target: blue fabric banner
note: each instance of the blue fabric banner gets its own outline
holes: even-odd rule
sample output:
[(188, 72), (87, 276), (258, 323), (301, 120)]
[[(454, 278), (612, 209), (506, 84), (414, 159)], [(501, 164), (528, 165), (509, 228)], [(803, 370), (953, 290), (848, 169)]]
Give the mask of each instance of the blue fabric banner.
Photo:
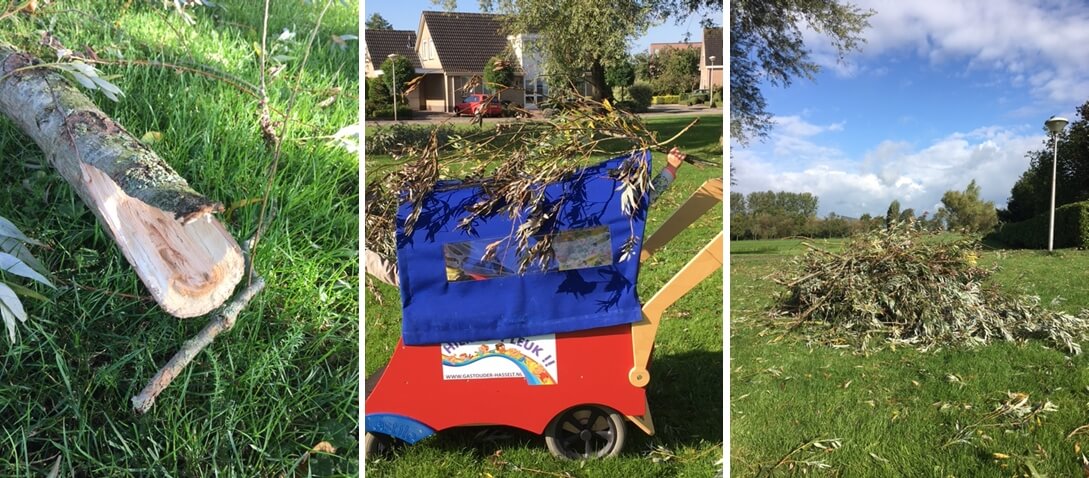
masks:
[[(555, 257), (544, 267), (536, 266), (519, 275), (519, 258), (511, 237), (525, 218), (512, 219), (502, 214), (479, 218), (469, 232), (456, 227), (467, 214), (466, 208), (477, 202), (483, 192), (480, 186), (462, 186), (449, 182), (438, 185), (425, 202), (411, 235), (404, 232), (405, 219), (412, 211), (412, 204), (403, 204), (397, 214), (397, 258), (403, 313), (403, 340), (409, 345), (500, 339), (573, 331), (636, 322), (642, 317), (636, 287), (648, 199), (639, 197), (637, 212), (630, 218), (622, 214), (620, 183), (609, 174), (628, 160), (645, 162), (649, 171), (650, 153), (642, 152), (615, 158), (579, 171), (568, 180), (546, 186), (545, 195), (549, 204), (558, 206), (558, 213), (543, 230), (552, 240)], [(638, 240), (629, 258), (621, 262), (622, 248), (633, 232)], [(488, 247), (495, 252), (484, 257)]]

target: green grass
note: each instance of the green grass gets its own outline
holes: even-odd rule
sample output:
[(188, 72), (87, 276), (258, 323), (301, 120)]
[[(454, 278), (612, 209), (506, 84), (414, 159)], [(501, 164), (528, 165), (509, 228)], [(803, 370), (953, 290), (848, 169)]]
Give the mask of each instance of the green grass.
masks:
[[(655, 437), (647, 437), (631, 424), (624, 452), (615, 459), (579, 463), (555, 459), (548, 453), (542, 437), (515, 430), (507, 430), (511, 437), (492, 441), (474, 439), (479, 430), (470, 428), (444, 431), (415, 445), (398, 449), (390, 456), (366, 463), (368, 477), (478, 477), (487, 472), (496, 477), (520, 477), (527, 473), (494, 465), (488, 458), (501, 449), (503, 460), (522, 466), (555, 473), (568, 472), (581, 477), (712, 477), (722, 456), (722, 276), (715, 273), (666, 311), (657, 339), (648, 396), (657, 431)], [(722, 228), (722, 208), (716, 207), (643, 265), (638, 284), (640, 296), (646, 301)], [(396, 290), (374, 280), (378, 295), (365, 291), (365, 368), (368, 375), (387, 362), (400, 334), (400, 300)], [(684, 166), (674, 184), (650, 208), (646, 238), (707, 179), (721, 176), (721, 168)], [(722, 117), (702, 117), (701, 123), (682, 140), (682, 147), (689, 151), (716, 147), (722, 132)], [(691, 118), (674, 118), (649, 122), (655, 129), (679, 131)], [(368, 155), (366, 165), (389, 161), (388, 157)], [(654, 165), (664, 165), (664, 155), (654, 154)], [(673, 458), (663, 453), (651, 454), (658, 446)]]
[[(132, 414), (130, 400), (172, 354), (204, 325), (205, 319), (178, 320), (159, 310), (117, 248), (69, 186), (49, 168), (38, 147), (6, 121), (0, 119), (0, 182), (0, 212), (50, 247), (34, 249), (61, 285), (47, 303), (25, 300), (32, 317), (20, 330), (17, 343), (0, 342), (0, 476), (43, 476), (59, 457), (63, 476), (292, 476), (291, 467), (315, 444), (328, 440), (338, 452), (313, 458), (300, 469), (322, 475), (356, 475), (358, 467), (358, 156), (318, 140), (293, 139), (327, 135), (358, 121), (358, 45), (352, 41), (344, 51), (329, 44), (330, 35), (358, 34), (357, 2), (345, 6), (335, 2), (323, 22), (302, 80), (292, 137), (287, 139), (270, 197), (277, 214), (257, 250), (256, 267), (269, 285), (239, 317), (237, 325), (198, 356), (144, 417)], [(198, 191), (228, 206), (220, 219), (240, 242), (254, 233), (271, 157), (257, 127), (257, 100), (222, 81), (160, 67), (106, 65), (100, 68), (126, 95), (116, 104), (96, 92), (88, 93), (104, 110), (138, 138), (148, 131), (162, 132), (162, 139), (150, 146)], [(74, 1), (52, 2), (33, 17), (21, 14), (0, 21), (0, 39), (38, 51), (39, 30), (49, 29), (66, 46), (78, 51), (89, 45), (104, 59), (152, 60), (205, 66), (256, 85), (259, 76), (253, 44), (260, 44), (262, 8), (253, 2), (225, 1), (222, 9), (197, 9), (193, 26), (154, 2)], [(299, 35), (288, 67), (269, 83), (270, 107), (284, 112), (308, 36), (323, 2), (274, 1), (268, 29), (272, 38), (288, 27)], [(345, 92), (329, 107), (316, 106), (334, 86)]]
[[(794, 449), (812, 439), (840, 438), (843, 446), (831, 453), (812, 448), (790, 456), (788, 460), (820, 460), (831, 467), (816, 476), (872, 477), (897, 476), (1032, 476), (1032, 469), (1046, 476), (1080, 476), (1081, 468), (1075, 446), (1089, 447), (1089, 435), (1064, 438), (1074, 429), (1089, 422), (1089, 359), (1085, 354), (1070, 358), (1035, 341), (1022, 345), (999, 343), (976, 348), (947, 348), (925, 353), (912, 349), (887, 349), (867, 354), (821, 346), (808, 347), (802, 334), (768, 327), (767, 312), (782, 289), (763, 277), (785, 266), (790, 257), (803, 251), (796, 240), (732, 242), (730, 295), (731, 471), (734, 476), (751, 476), (776, 464)], [(1045, 304), (1060, 296), (1064, 299), (1057, 307), (1074, 313), (1089, 306), (1084, 277), (1089, 263), (1088, 251), (1062, 250), (1055, 257), (1035, 251), (987, 251), (980, 265), (1000, 264), (1001, 270), (990, 279), (1011, 293), (1039, 294)], [(1027, 392), (1034, 403), (1051, 400), (1059, 409), (1029, 427), (1008, 431), (1003, 427), (984, 428), (971, 445), (947, 443), (956, 435), (955, 425), (974, 423), (1007, 399), (1007, 392)], [(774, 472), (789, 475), (786, 462)], [(996, 459), (994, 453), (1009, 455), (1009, 459)]]

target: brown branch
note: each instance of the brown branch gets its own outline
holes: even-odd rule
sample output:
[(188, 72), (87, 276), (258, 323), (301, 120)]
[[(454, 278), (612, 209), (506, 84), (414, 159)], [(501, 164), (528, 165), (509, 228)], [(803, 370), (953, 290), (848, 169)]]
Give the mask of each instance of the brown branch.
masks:
[(265, 286), (265, 280), (259, 276), (253, 279), (248, 286), (236, 294), (228, 304), (194, 337), (186, 341), (183, 345), (167, 364), (163, 366), (138, 395), (131, 399), (134, 410), (137, 414), (144, 414), (153, 406), (157, 397), (181, 372), (191, 361), (221, 333), (230, 330), (234, 325), (239, 314), (248, 304)]

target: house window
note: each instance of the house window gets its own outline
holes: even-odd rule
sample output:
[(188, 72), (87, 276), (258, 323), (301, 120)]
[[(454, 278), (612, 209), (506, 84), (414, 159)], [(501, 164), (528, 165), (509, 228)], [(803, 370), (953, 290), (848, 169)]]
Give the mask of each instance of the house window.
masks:
[[(508, 237), (499, 239), (486, 239), (445, 244), (443, 249), (447, 281), (452, 282), (486, 280), (518, 274), (518, 256), (515, 249), (515, 245)], [(537, 268), (531, 272), (556, 272), (612, 265), (612, 249), (609, 228), (605, 226), (591, 228), (563, 231), (551, 235), (554, 257), (545, 269)], [(485, 259), (484, 257), (489, 248), (495, 251)]]
[(526, 105), (536, 105), (543, 101), (547, 94), (547, 85), (542, 77), (536, 77), (534, 78), (524, 78), (525, 102)]
[(430, 60), (431, 58), (429, 41), (425, 40), (424, 42), (423, 40), (422, 51), (422, 55), (425, 60)]

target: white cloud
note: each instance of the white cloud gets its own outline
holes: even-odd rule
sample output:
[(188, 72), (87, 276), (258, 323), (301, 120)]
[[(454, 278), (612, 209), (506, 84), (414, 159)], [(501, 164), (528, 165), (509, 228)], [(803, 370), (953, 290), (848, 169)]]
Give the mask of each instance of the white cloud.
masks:
[(820, 202), (819, 214), (823, 216), (830, 212), (855, 217), (864, 213), (882, 214), (893, 199), (899, 200), (904, 208), (914, 208), (918, 214), (928, 210), (933, 215), (944, 191), (963, 190), (973, 178), (980, 185), (982, 197), (1003, 207), (1013, 184), (1028, 167), (1027, 151), (1042, 149), (1044, 136), (1037, 133), (1027, 134), (1023, 131), (991, 126), (963, 133), (953, 133), (921, 148), (905, 142), (883, 141), (865, 153), (861, 159), (848, 160), (846, 154), (833, 148), (827, 148), (822, 157), (806, 162), (785, 163), (777, 151), (735, 149), (731, 153), (731, 160), (736, 169), (737, 185), (731, 190), (743, 193), (766, 190), (808, 192), (818, 195)]
[(812, 49), (813, 59), (841, 76), (850, 76), (867, 67), (855, 64), (859, 59), (872, 58), (892, 52), (904, 52), (926, 59), (933, 64), (966, 60), (969, 69), (991, 69), (1008, 75), (1011, 85), (1026, 85), (1037, 99), (1063, 105), (1081, 104), (1089, 94), (1089, 55), (1085, 54), (1083, 46), (1089, 43), (1089, 5), (1079, 2), (1026, 2), (1022, 0), (967, 0), (890, 2), (886, 0), (859, 0), (855, 2), (861, 8), (874, 10), (876, 14), (870, 18), (870, 27), (864, 33), (867, 42), (863, 44), (861, 57), (852, 56), (846, 66), (837, 62), (835, 52), (825, 37), (810, 30), (804, 32), (806, 45)]

